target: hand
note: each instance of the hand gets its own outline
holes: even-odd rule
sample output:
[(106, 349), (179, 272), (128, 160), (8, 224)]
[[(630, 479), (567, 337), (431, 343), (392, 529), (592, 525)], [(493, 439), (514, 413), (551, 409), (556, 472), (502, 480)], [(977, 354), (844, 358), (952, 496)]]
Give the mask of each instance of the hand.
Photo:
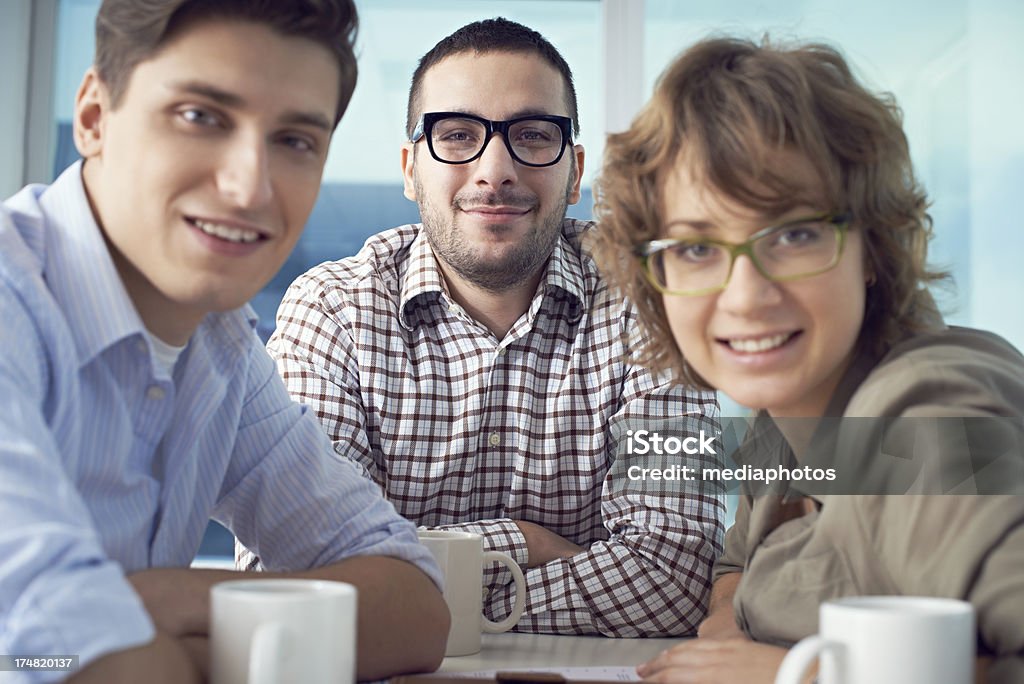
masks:
[(563, 558), (569, 558), (584, 551), (584, 549), (553, 532), (539, 525), (530, 522), (517, 520), (516, 523), (526, 540), (528, 555), (527, 568), (538, 567), (551, 561)]
[(747, 638), (736, 622), (734, 610), (731, 605), (727, 605), (720, 609), (712, 611), (703, 622), (699, 625), (697, 635), (700, 639), (724, 639)]
[(710, 602), (710, 609), (708, 615), (698, 628), (698, 637), (704, 639), (718, 639), (747, 638), (737, 623), (733, 606), (734, 598), (736, 592), (742, 579), (742, 573), (729, 573), (720, 577), (714, 582)]
[(639, 666), (636, 672), (646, 681), (685, 684), (732, 684), (739, 682), (746, 684), (772, 684), (776, 673), (787, 651), (783, 648), (757, 643), (745, 638), (728, 639), (691, 639), (665, 651), (652, 660)]

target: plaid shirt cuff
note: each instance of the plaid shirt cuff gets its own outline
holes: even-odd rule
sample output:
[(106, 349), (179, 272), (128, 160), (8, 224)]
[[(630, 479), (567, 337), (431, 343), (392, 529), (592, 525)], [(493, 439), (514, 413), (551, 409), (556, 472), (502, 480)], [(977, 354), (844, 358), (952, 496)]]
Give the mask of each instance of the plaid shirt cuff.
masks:
[[(438, 526), (431, 529), (456, 530), (480, 534), (484, 538), (484, 551), (498, 551), (509, 555), (521, 568), (525, 568), (528, 561), (528, 550), (526, 540), (516, 523), (510, 519), (496, 519)], [(512, 583), (512, 574), (504, 565), (493, 563), (484, 566), (483, 585), (485, 590), (484, 603), (489, 603), (488, 597), (496, 590)]]

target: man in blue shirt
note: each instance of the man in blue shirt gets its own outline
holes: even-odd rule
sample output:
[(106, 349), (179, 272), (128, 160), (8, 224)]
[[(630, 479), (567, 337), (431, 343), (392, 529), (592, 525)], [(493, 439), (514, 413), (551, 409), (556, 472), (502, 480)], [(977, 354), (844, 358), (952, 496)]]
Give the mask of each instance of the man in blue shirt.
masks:
[[(362, 679), (436, 666), (442, 654), (448, 619), (430, 556), (417, 542), (415, 531), (344, 458), (338, 460), (314, 415), (291, 401), (253, 329), (253, 314), (244, 303), (273, 276), (294, 246), (315, 200), (331, 136), (355, 85), (355, 10), (351, 0), (333, 0), (299, 10), (292, 3), (164, 1), (106, 0), (98, 15), (96, 61), (83, 78), (74, 109), (74, 140), (83, 158), (50, 186), (30, 186), (4, 203), (0, 216), (0, 619), (0, 654), (79, 655), (82, 668), (70, 681), (200, 681), (206, 669), (209, 587), (238, 573), (187, 569), (211, 516), (261, 556), (268, 571), (351, 582), (359, 588), (358, 676)], [(42, 681), (59, 673), (14, 673), (15, 681)]]

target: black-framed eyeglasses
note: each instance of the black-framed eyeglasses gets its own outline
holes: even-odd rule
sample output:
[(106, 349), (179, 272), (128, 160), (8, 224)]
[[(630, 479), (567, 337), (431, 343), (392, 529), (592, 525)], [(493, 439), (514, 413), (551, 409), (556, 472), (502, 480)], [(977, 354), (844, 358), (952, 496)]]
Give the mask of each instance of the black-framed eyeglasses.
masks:
[(571, 142), (572, 120), (568, 117), (553, 115), (530, 115), (503, 121), (494, 121), (466, 113), (452, 112), (431, 112), (421, 115), (411, 137), (411, 142), (417, 143), (421, 138), (425, 138), (432, 157), (439, 162), (450, 164), (465, 164), (478, 159), (495, 133), (500, 133), (508, 152), (515, 161), (529, 167), (544, 167), (553, 165), (559, 162), (567, 145)]
[(841, 256), (850, 219), (847, 214), (823, 214), (791, 221), (760, 230), (742, 244), (697, 237), (661, 239), (642, 243), (633, 248), (649, 281), (660, 292), (671, 295), (698, 296), (723, 290), (728, 284), (735, 261), (741, 255), (748, 256), (759, 273), (768, 280), (780, 282), (810, 277), (828, 271), (838, 263)]

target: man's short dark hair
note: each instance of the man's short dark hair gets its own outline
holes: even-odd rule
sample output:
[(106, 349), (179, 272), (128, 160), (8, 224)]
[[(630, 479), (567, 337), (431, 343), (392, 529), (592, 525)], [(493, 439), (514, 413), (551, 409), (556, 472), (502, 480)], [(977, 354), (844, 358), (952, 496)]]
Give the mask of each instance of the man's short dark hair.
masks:
[(500, 17), (472, 23), (464, 26), (439, 42), (421, 58), (412, 78), (407, 110), (407, 136), (411, 137), (419, 115), (423, 77), (429, 69), (448, 57), (467, 52), (479, 54), (497, 52), (537, 54), (557, 70), (563, 78), (567, 111), (573, 123), (574, 137), (579, 135), (578, 106), (572, 73), (567, 63), (555, 47), (538, 32), (518, 23)]
[(357, 17), (354, 0), (104, 0), (97, 15), (95, 64), (99, 77), (110, 90), (113, 106), (117, 107), (127, 88), (132, 72), (139, 63), (155, 55), (168, 40), (188, 25), (198, 21), (213, 19), (229, 19), (263, 24), (285, 36), (306, 38), (327, 48), (336, 59), (340, 70), (339, 95), (335, 124), (339, 121), (351, 98), (357, 80), (357, 66), (353, 47), (357, 30)]

